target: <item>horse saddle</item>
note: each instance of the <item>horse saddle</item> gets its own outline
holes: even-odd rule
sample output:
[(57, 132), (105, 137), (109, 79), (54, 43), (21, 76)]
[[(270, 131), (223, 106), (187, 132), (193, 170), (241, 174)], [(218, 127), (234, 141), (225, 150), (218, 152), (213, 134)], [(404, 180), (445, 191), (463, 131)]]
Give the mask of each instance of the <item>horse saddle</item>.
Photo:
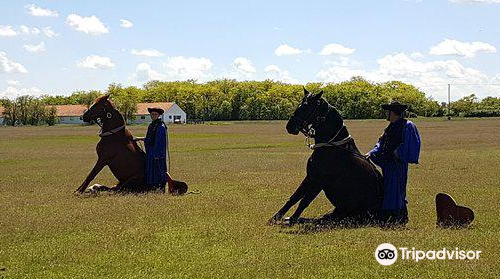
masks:
[(437, 193), (436, 198), (437, 226), (442, 228), (463, 227), (468, 226), (474, 219), (474, 214), (473, 210), (467, 207), (457, 205), (453, 198), (449, 195), (444, 193)]

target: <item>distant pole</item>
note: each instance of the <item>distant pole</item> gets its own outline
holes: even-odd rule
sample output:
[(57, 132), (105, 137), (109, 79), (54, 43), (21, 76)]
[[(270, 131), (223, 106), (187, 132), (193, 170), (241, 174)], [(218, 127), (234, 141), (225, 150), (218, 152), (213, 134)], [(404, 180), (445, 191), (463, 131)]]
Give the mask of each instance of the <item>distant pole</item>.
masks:
[(450, 105), (451, 101), (450, 103), (451, 89), (451, 84), (448, 84), (448, 116), (450, 116)]

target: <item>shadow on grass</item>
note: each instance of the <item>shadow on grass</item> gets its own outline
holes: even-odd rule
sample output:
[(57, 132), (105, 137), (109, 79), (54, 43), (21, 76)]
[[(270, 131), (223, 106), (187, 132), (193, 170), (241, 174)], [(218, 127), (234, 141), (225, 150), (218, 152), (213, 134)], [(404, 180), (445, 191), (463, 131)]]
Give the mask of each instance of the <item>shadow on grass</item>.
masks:
[[(413, 229), (401, 224), (386, 224), (378, 222), (359, 223), (351, 222), (327, 223), (319, 223), (317, 219), (311, 218), (306, 220), (301, 220), (301, 222), (294, 224), (283, 223), (277, 224), (280, 228), (279, 232), (282, 233), (294, 235), (307, 235), (326, 232), (345, 230), (352, 230), (368, 228), (377, 228), (383, 231), (408, 231)], [(468, 226), (457, 226), (444, 228), (439, 226), (435, 227), (441, 231), (449, 231), (470, 230), (474, 230), (474, 225), (472, 224)]]

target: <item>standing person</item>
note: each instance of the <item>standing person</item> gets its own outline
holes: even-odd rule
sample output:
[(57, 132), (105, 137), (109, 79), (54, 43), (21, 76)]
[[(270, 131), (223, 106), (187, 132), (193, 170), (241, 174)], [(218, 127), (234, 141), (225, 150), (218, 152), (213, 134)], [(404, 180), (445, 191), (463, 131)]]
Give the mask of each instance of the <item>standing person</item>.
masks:
[(406, 225), (408, 221), (408, 214), (406, 196), (406, 192), (408, 173), (408, 163), (418, 164), (421, 143), (419, 134), (417, 128), (414, 123), (404, 118), (404, 114), (407, 109), (407, 106), (396, 101), (394, 101), (389, 104), (382, 105), (382, 109), (387, 110), (387, 119), (390, 123), (373, 149), (365, 155), (382, 169), (384, 184), (384, 195), (381, 215), (381, 219), (388, 225)]
[(164, 112), (163, 108), (158, 108), (148, 108), (152, 122), (148, 127), (147, 135), (143, 139), (145, 144), (146, 154), (146, 164), (145, 168), (146, 174), (146, 182), (149, 189), (160, 189), (164, 191), (167, 180), (166, 150), (167, 146), (167, 127), (160, 117)]

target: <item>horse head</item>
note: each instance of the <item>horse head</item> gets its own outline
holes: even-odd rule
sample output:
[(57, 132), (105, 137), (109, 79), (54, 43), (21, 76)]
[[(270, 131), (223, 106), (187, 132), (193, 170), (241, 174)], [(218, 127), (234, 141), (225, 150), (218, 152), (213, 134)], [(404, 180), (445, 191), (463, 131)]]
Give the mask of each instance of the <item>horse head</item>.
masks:
[(295, 135), (301, 132), (308, 137), (314, 138), (316, 140), (327, 141), (338, 136), (347, 136), (343, 134), (340, 135), (341, 130), (346, 130), (340, 113), (324, 99), (322, 97), (323, 91), (317, 94), (311, 94), (304, 88), (304, 97), (290, 118), (286, 126), (288, 133)]
[(325, 110), (327, 111), (329, 106), (327, 102), (322, 97), (323, 91), (317, 94), (310, 94), (304, 86), (304, 96), (302, 100), (290, 118), (286, 126), (287, 131), (291, 134), (296, 135), (300, 132), (307, 133), (310, 127), (316, 124), (318, 120), (325, 117)]
[(88, 123), (94, 122), (99, 123), (106, 119), (112, 118), (116, 109), (109, 99), (109, 95), (103, 95), (95, 100), (93, 104), (89, 108), (83, 115), (82, 120)]

